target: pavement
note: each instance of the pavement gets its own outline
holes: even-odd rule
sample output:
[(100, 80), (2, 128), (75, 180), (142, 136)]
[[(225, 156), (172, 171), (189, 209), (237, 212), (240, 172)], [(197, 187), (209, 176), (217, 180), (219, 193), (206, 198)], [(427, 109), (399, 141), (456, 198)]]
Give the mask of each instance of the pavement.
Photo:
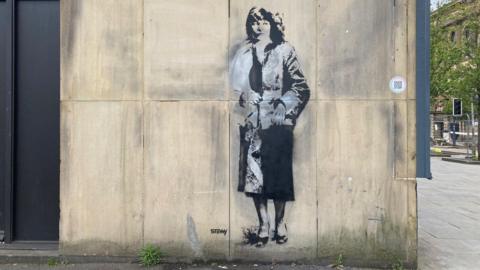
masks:
[[(418, 269), (425, 270), (453, 269), (457, 270), (470, 269), (480, 269), (480, 166), (447, 162), (432, 156), (431, 164), (433, 180), (418, 179)], [(16, 263), (0, 264), (0, 270), (115, 270), (146, 269), (134, 263), (117, 262), (113, 263), (84, 263), (78, 264), (77, 262), (63, 263), (55, 260), (34, 264)], [(320, 270), (333, 269), (330, 267), (322, 266), (290, 264), (286, 265), (228, 264), (214, 264), (200, 265), (176, 264), (167, 264), (149, 268), (157, 270), (219, 270), (223, 269), (236, 270), (274, 270)], [(346, 267), (341, 269), (359, 269)]]
[[(199, 265), (171, 264), (161, 265), (153, 267), (143, 267), (137, 264), (125, 263), (89, 263), (85, 264), (72, 264), (58, 265), (18, 264), (0, 265), (0, 270), (138, 270), (136, 269), (149, 270), (221, 270), (225, 269), (232, 270), (331, 270), (335, 268), (325, 266), (305, 265), (269, 265), (247, 264), (238, 265), (234, 264), (221, 264)], [(363, 270), (359, 268), (340, 267), (335, 269), (354, 270)]]
[(468, 269), (480, 269), (480, 166), (454, 163), (443, 161), (439, 158), (431, 158), (431, 168), (433, 176), (432, 180), (418, 179), (418, 232), (419, 236), (418, 249), (418, 268), (423, 270), (432, 269), (453, 269), (457, 270)]

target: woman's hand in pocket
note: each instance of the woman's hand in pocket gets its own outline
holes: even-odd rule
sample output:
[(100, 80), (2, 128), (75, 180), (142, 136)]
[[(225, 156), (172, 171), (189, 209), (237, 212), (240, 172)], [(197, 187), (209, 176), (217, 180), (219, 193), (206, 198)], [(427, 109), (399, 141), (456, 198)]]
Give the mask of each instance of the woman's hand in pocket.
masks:
[(259, 104), (262, 100), (262, 96), (258, 93), (253, 91), (250, 91), (249, 94), (248, 100), (251, 104), (255, 105)]
[(284, 123), (285, 118), (286, 114), (286, 110), (285, 106), (281, 103), (279, 104), (278, 104), (274, 110), (273, 118), (272, 120), (273, 124), (278, 125), (283, 125)]

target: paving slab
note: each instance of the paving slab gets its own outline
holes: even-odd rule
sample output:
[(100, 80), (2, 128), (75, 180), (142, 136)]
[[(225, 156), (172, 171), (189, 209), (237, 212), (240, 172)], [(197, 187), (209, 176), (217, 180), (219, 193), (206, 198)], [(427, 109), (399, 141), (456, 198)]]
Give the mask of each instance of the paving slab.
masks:
[(431, 165), (433, 180), (418, 180), (418, 262), (418, 268), (423, 270), (432, 269), (480, 269), (480, 232), (479, 228), (480, 216), (480, 166), (474, 166), (443, 161), (439, 158), (431, 158)]

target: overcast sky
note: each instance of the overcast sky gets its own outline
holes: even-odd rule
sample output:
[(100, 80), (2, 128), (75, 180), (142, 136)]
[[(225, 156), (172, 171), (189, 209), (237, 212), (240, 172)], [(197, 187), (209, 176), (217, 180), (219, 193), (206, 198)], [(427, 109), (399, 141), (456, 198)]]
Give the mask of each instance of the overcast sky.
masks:
[(451, 1), (449, 0), (431, 0), (431, 8), (432, 10), (436, 8), (438, 3), (444, 4), (445, 3)]

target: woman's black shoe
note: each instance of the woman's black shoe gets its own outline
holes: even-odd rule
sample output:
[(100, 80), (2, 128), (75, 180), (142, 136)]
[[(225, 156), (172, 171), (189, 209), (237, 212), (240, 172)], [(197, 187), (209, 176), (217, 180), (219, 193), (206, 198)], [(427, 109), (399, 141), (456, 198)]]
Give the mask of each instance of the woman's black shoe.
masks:
[[(277, 244), (285, 244), (288, 240), (287, 234), (286, 234), (282, 236), (278, 235), (278, 233), (279, 232), (275, 231), (273, 236), (272, 241), (276, 241)], [(285, 223), (285, 231), (287, 231), (287, 227)]]
[(258, 237), (258, 240), (255, 246), (255, 247), (260, 248), (261, 248), (265, 247), (268, 242), (268, 238), (270, 237), (266, 236), (268, 237)]
[(274, 238), (277, 244), (284, 244), (288, 241), (288, 237), (285, 235), (282, 236), (276, 235), (275, 234)]

